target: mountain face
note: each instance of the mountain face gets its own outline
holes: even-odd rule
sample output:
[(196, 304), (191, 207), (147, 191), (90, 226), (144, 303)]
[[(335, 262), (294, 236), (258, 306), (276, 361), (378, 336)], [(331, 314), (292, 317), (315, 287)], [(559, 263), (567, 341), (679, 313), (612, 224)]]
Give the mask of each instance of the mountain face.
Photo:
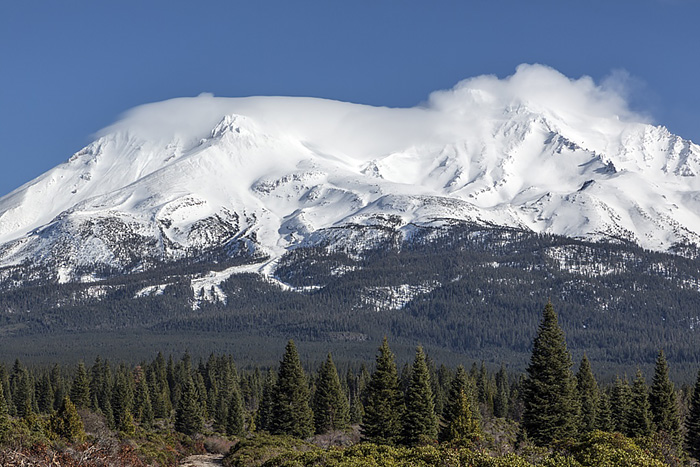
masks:
[(0, 263), (5, 281), (19, 266), (59, 282), (88, 281), (111, 274), (145, 271), (157, 264), (194, 259), (246, 258), (256, 261), (266, 258), (274, 260), (293, 248), (321, 245), (358, 252), (379, 238), (398, 235), (398, 242), (411, 237), (417, 228), (441, 228), (458, 223), (506, 227), (579, 239), (629, 242), (651, 250), (668, 251), (700, 243), (700, 147), (660, 127), (644, 123), (586, 78), (571, 81), (549, 68), (525, 65), (505, 81), (487, 76), (466, 81), (450, 91), (435, 92), (424, 106), (406, 109), (381, 108), (310, 98), (217, 98), (206, 95), (151, 104), (133, 110), (69, 160), (0, 199)]

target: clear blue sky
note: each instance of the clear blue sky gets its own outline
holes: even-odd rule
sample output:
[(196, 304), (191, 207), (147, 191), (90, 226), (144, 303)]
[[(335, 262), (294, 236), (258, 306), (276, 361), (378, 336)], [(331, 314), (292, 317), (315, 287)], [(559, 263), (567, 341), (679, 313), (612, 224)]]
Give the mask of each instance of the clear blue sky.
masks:
[(462, 79), (482, 74), (511, 75), (518, 63), (544, 63), (575, 79), (586, 74), (599, 81), (617, 69), (630, 73), (631, 107), (651, 113), (656, 122), (685, 137), (700, 143), (700, 0), (541, 0), (417, 1), (405, 0), (307, 1), (301, 0), (191, 1), (137, 1), (7, 0), (0, 3), (0, 196), (8, 192), (63, 161), (90, 141), (93, 133), (115, 120), (123, 111), (143, 103), (210, 92), (218, 96), (273, 95), (315, 96), (375, 105), (413, 106), (426, 99), (432, 90), (451, 87)]

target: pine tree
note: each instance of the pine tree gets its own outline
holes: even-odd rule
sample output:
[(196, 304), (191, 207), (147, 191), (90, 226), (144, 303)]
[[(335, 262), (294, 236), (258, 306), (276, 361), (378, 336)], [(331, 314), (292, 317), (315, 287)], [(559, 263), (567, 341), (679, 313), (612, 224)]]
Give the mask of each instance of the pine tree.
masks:
[(73, 442), (78, 442), (85, 439), (85, 434), (82, 420), (78, 414), (75, 406), (68, 396), (64, 396), (61, 406), (57, 412), (51, 416), (50, 423), (51, 430), (60, 437)]
[(596, 430), (608, 432), (614, 431), (613, 430), (612, 416), (609, 397), (604, 391), (599, 394), (598, 404), (596, 412), (595, 424), (594, 426)]
[(689, 455), (698, 460), (700, 460), (700, 372), (699, 370), (690, 405), (689, 412), (685, 424), (687, 431), (685, 439), (686, 445)]
[(405, 398), (405, 411), (402, 419), (403, 443), (410, 446), (414, 446), (437, 437), (438, 421), (435, 412), (434, 399), (430, 377), (423, 348), (419, 346), (416, 350), (415, 358), (412, 366), (411, 377)]
[(54, 412), (54, 392), (51, 383), (49, 374), (45, 373), (37, 385), (37, 402), (39, 410), (42, 413), (49, 414)]
[(599, 395), (598, 386), (594, 376), (587, 356), (584, 354), (580, 364), (579, 370), (576, 375), (580, 412), (580, 418), (579, 427), (582, 432), (590, 432), (595, 429), (596, 415), (598, 408), (598, 403)]
[(493, 395), (490, 389), (488, 373), (484, 362), (482, 360), (476, 379), (476, 386), (479, 404), (482, 408), (484, 414), (492, 412), (493, 406)]
[(172, 404), (170, 398), (170, 389), (168, 384), (167, 371), (167, 365), (163, 354), (159, 352), (156, 358), (149, 369), (147, 379), (155, 418), (166, 418), (170, 417), (172, 410)]
[(120, 368), (115, 379), (114, 388), (112, 392), (111, 409), (113, 415), (115, 428), (122, 431), (126, 431), (129, 427), (129, 421), (133, 421), (133, 405), (134, 399), (129, 376), (130, 372), (124, 368)]
[(135, 382), (136, 388), (134, 396), (134, 407), (133, 412), (134, 418), (138, 421), (140, 425), (146, 428), (150, 428), (153, 422), (154, 417), (154, 413), (151, 401), (149, 388), (142, 368), (140, 366), (135, 369)]
[(670, 435), (675, 439), (679, 439), (680, 433), (680, 422), (676, 396), (673, 383), (670, 381), (667, 363), (662, 349), (658, 355), (656, 362), (655, 371), (650, 391), (649, 400), (651, 408), (652, 422), (655, 429), (660, 432), (664, 432)]
[(567, 349), (563, 332), (557, 323), (557, 316), (550, 301), (544, 308), (543, 318), (533, 345), (531, 360), (527, 370), (528, 377), (523, 388), (524, 411), (523, 416), (523, 426), (529, 438), (537, 445), (548, 445), (554, 441), (571, 437), (575, 431), (575, 382), (571, 370), (572, 364), (570, 355)]
[(334, 363), (331, 354), (329, 353), (326, 360), (321, 366), (316, 383), (316, 389), (314, 393), (312, 407), (314, 415), (314, 422), (316, 433), (321, 434), (331, 431), (344, 429), (348, 426), (349, 418), (349, 407), (348, 400), (342, 390), (339, 377)]
[(0, 380), (0, 442), (4, 441), (10, 431), (10, 427), (11, 428), (8, 410), (2, 382)]
[(204, 417), (203, 409), (201, 405), (198, 390), (190, 376), (183, 385), (175, 414), (175, 429), (180, 432), (190, 436), (200, 432), (203, 429)]
[(62, 406), (64, 397), (67, 395), (64, 380), (61, 375), (61, 371), (58, 364), (54, 364), (51, 370), (50, 375), (51, 386), (52, 386), (54, 393), (54, 410), (58, 410)]
[(275, 372), (271, 369), (269, 369), (263, 384), (263, 390), (255, 418), (256, 429), (260, 431), (270, 431), (272, 422), (272, 413), (274, 397), (274, 390), (276, 383), (276, 377)]
[(84, 363), (80, 362), (78, 365), (75, 376), (72, 383), (70, 393), (70, 398), (77, 409), (88, 408), (91, 402), (90, 391), (90, 383)]
[(625, 434), (631, 437), (645, 436), (651, 433), (651, 426), (649, 410), (648, 391), (642, 371), (638, 369), (631, 390), (629, 402), (629, 408), (627, 413), (626, 432)]
[(230, 392), (230, 398), (227, 409), (226, 429), (226, 433), (230, 435), (239, 435), (243, 434), (245, 426), (245, 417), (242, 398), (240, 393), (240, 389), (236, 386)]
[(493, 400), (493, 408), (494, 416), (501, 418), (506, 417), (508, 413), (508, 402), (510, 390), (510, 387), (508, 383), (508, 377), (505, 366), (502, 363), (500, 370), (495, 376), (496, 390)]
[(403, 403), (399, 387), (397, 367), (385, 336), (376, 360), (376, 367), (371, 376), (365, 392), (364, 409), (365, 411), (361, 426), (362, 440), (377, 444), (394, 444), (398, 441), (401, 434), (401, 420), (403, 412)]
[(610, 401), (611, 411), (611, 422), (613, 430), (620, 433), (627, 433), (627, 426), (628, 414), (630, 405), (631, 389), (626, 378), (622, 380), (617, 376), (611, 391)]
[(309, 392), (308, 383), (294, 342), (290, 340), (287, 344), (284, 355), (279, 367), (272, 409), (272, 423), (270, 427), (271, 434), (285, 434), (300, 438), (307, 438), (313, 434), (313, 414), (309, 405)]
[(462, 444), (477, 440), (481, 435), (481, 431), (479, 419), (474, 410), (475, 405), (473, 396), (471, 395), (474, 391), (468, 375), (463, 367), (459, 366), (451, 383), (446, 403), (443, 412), (443, 424), (439, 438), (441, 442), (451, 442)]
[(34, 384), (30, 372), (17, 360), (16, 360), (10, 380), (10, 384), (13, 389), (13, 403), (17, 417), (29, 417), (33, 414), (34, 400)]

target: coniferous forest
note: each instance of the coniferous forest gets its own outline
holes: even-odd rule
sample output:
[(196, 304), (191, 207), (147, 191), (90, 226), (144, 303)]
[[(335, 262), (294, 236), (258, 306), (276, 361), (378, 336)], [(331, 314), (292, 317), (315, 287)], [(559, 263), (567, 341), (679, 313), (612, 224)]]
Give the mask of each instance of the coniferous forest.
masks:
[(220, 452), (226, 466), (362, 466), (366, 465), (427, 466), (671, 466), (694, 465), (700, 460), (700, 370), (694, 385), (676, 385), (669, 376), (670, 370), (663, 348), (658, 351), (652, 375), (633, 366), (607, 383), (597, 380), (595, 367), (586, 356), (574, 363), (554, 307), (549, 301), (544, 308), (525, 372), (512, 372), (504, 365), (493, 369), (482, 362), (465, 362), (454, 367), (436, 363), (419, 345), (410, 361), (398, 362), (387, 337), (377, 347), (375, 361), (345, 361), (337, 366), (332, 354), (313, 369), (301, 359), (296, 343), (289, 339), (277, 365), (266, 367), (248, 365), (239, 368), (233, 355), (215, 354), (196, 360), (187, 352), (177, 357), (160, 353), (135, 365), (100, 358), (68, 367), (58, 363), (48, 366), (25, 365), (19, 359), (0, 368), (0, 465), (96, 465), (177, 465), (180, 459), (192, 453)]

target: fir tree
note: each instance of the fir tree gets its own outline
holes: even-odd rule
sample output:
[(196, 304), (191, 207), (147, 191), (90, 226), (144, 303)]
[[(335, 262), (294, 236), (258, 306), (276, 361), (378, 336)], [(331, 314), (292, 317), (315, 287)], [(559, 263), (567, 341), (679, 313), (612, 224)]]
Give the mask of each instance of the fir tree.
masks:
[(481, 432), (478, 421), (473, 416), (468, 396), (465, 391), (460, 391), (457, 402), (454, 406), (455, 413), (449, 425), (445, 425), (445, 434), (443, 435), (446, 441), (456, 444), (463, 445), (476, 441), (480, 438)]
[(364, 409), (364, 414), (361, 426), (362, 440), (378, 444), (393, 444), (397, 442), (401, 434), (401, 421), (403, 410), (403, 404), (401, 394), (399, 390), (398, 374), (396, 365), (386, 337), (385, 337), (379, 351), (376, 361), (376, 367), (371, 376), (365, 392)]
[(50, 375), (51, 386), (52, 386), (54, 393), (54, 410), (59, 410), (63, 403), (63, 398), (67, 395), (64, 381), (62, 377), (60, 368), (58, 364), (54, 364), (51, 370)]
[(675, 439), (679, 439), (680, 429), (680, 423), (676, 396), (673, 383), (670, 381), (667, 363), (662, 349), (658, 355), (656, 362), (655, 371), (650, 392), (649, 399), (653, 426), (657, 431), (664, 432), (670, 435)]
[(37, 402), (39, 410), (42, 413), (51, 414), (54, 410), (54, 392), (51, 383), (49, 374), (45, 373), (37, 385)]
[(147, 378), (155, 418), (166, 418), (170, 417), (172, 409), (172, 404), (170, 398), (170, 392), (167, 375), (167, 365), (163, 354), (159, 352), (156, 358), (150, 367)]
[(18, 359), (16, 360), (10, 380), (10, 384), (13, 389), (13, 403), (17, 417), (29, 417), (33, 414), (34, 398), (34, 384), (31, 375), (26, 367), (22, 366)]
[(90, 391), (90, 382), (88, 376), (87, 371), (83, 362), (80, 362), (77, 367), (76, 374), (71, 385), (70, 398), (77, 409), (88, 408), (91, 402)]
[(112, 392), (111, 409), (114, 421), (114, 425), (118, 430), (125, 431), (129, 426), (129, 420), (133, 421), (133, 391), (130, 384), (129, 372), (124, 368), (120, 368), (115, 379), (114, 388)]
[(84, 428), (82, 420), (78, 414), (75, 406), (68, 396), (64, 396), (61, 407), (50, 419), (50, 427), (53, 432), (60, 437), (73, 442), (78, 442), (84, 440), (85, 436)]
[(255, 418), (256, 429), (260, 431), (269, 431), (272, 423), (272, 413), (274, 397), (274, 390), (276, 383), (276, 377), (275, 372), (269, 368), (263, 386), (262, 396), (260, 400)]
[(597, 406), (595, 422), (595, 429), (598, 430), (608, 432), (613, 431), (612, 415), (609, 396), (604, 392), (600, 392)]
[(134, 406), (133, 415), (140, 425), (146, 428), (151, 427), (154, 417), (154, 413), (151, 401), (149, 387), (147, 383), (146, 378), (141, 367), (140, 366), (135, 369), (135, 382), (136, 388), (134, 396)]
[(438, 422), (435, 412), (433, 392), (425, 356), (423, 349), (419, 346), (416, 350), (415, 358), (412, 366), (411, 375), (405, 398), (405, 411), (402, 420), (403, 441), (405, 445), (414, 446), (437, 437)]
[(476, 387), (478, 396), (478, 400), (485, 415), (493, 410), (493, 395), (489, 387), (489, 379), (487, 370), (484, 362), (482, 361), (477, 375), (475, 379), (476, 381)]
[(226, 433), (230, 435), (239, 435), (243, 434), (245, 426), (245, 417), (242, 398), (238, 387), (233, 387), (230, 393), (230, 398), (227, 409), (226, 428)]
[(627, 433), (627, 426), (628, 414), (630, 403), (631, 391), (627, 379), (622, 380), (617, 376), (612, 388), (610, 397), (611, 415), (611, 419), (612, 429), (620, 433)]
[(687, 431), (685, 439), (686, 445), (689, 455), (698, 460), (700, 460), (700, 372), (699, 370), (690, 405), (689, 410), (685, 423)]
[(204, 414), (197, 388), (191, 378), (186, 379), (182, 389), (175, 414), (175, 429), (180, 432), (190, 436), (202, 431), (204, 420)]
[(538, 445), (548, 445), (554, 441), (571, 437), (575, 430), (574, 418), (576, 414), (575, 403), (575, 382), (571, 370), (572, 364), (570, 355), (567, 349), (563, 332), (557, 323), (557, 316), (550, 301), (544, 309), (543, 318), (533, 345), (531, 360), (527, 370), (528, 377), (523, 388), (524, 411), (523, 416), (523, 426), (529, 438)]
[(443, 412), (443, 425), (440, 431), (440, 441), (462, 444), (479, 439), (481, 432), (479, 419), (474, 410), (474, 406), (473, 390), (470, 380), (464, 368), (459, 366), (451, 383), (446, 403)]
[(651, 433), (651, 424), (649, 412), (648, 390), (642, 372), (638, 368), (631, 390), (629, 402), (629, 408), (627, 413), (626, 434), (631, 437), (645, 436)]
[(285, 434), (300, 438), (307, 438), (313, 434), (313, 414), (309, 405), (309, 390), (307, 380), (294, 342), (290, 340), (287, 344), (284, 355), (279, 367), (272, 409), (272, 422), (270, 428), (271, 434)]
[(508, 404), (510, 389), (508, 382), (508, 377), (505, 366), (502, 363), (500, 370), (495, 376), (496, 392), (493, 401), (493, 408), (494, 416), (501, 418), (506, 417), (508, 413)]
[(101, 409), (100, 394), (103, 390), (104, 385), (102, 363), (101, 357), (97, 356), (89, 372), (89, 389), (91, 404), (91, 408), (96, 411)]
[(2, 382), (0, 380), (0, 442), (4, 441), (10, 431), (10, 422), (8, 410)]
[(590, 432), (595, 429), (596, 419), (596, 414), (598, 407), (599, 392), (597, 383), (594, 376), (587, 356), (584, 354), (580, 364), (579, 370), (576, 375), (580, 412), (580, 418), (579, 427), (582, 432)]
[(316, 389), (314, 393), (312, 407), (314, 415), (314, 422), (316, 433), (321, 434), (331, 431), (345, 429), (349, 421), (349, 407), (348, 400), (342, 390), (339, 377), (334, 363), (331, 354), (329, 353), (326, 360), (321, 366), (316, 383)]

